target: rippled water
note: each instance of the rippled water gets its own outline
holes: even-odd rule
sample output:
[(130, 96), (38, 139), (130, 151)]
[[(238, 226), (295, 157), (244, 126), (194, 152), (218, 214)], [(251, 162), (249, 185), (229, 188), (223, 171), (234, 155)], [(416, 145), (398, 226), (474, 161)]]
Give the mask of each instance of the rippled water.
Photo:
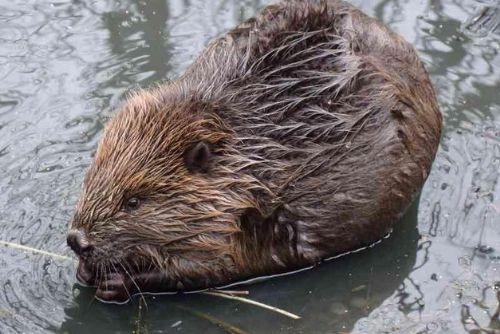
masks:
[[(414, 44), (425, 62), (435, 84), (445, 121), (443, 139), (432, 172), (420, 198), (399, 223), (393, 235), (371, 249), (334, 260), (309, 271), (248, 286), (251, 298), (302, 315), (302, 320), (291, 320), (275, 313), (234, 301), (203, 295), (187, 295), (147, 297), (145, 306), (138, 298), (126, 306), (107, 305), (93, 300), (93, 291), (75, 286), (75, 268), (72, 262), (20, 250), (0, 245), (0, 333), (200, 333), (225, 333), (229, 324), (249, 333), (500, 333), (500, 116), (500, 4), (495, 0), (354, 0), (355, 4), (371, 15), (378, 17)], [(130, 90), (179, 75), (209, 39), (252, 15), (267, 2), (258, 0), (68, 1), (42, 1), (0, 0), (0, 239), (60, 254), (71, 255), (65, 244), (65, 234), (85, 168), (89, 163), (101, 130), (117, 104)]]

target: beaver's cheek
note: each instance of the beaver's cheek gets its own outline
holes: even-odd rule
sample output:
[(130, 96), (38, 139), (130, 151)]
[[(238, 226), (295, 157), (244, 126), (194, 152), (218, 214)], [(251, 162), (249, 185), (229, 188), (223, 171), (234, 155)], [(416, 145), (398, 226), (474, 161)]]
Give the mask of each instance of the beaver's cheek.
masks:
[(130, 298), (129, 285), (127, 281), (121, 273), (111, 273), (110, 275), (106, 276), (106, 278), (100, 282), (97, 288), (95, 296), (98, 299), (105, 302), (126, 303)]
[(94, 286), (95, 284), (95, 276), (94, 272), (91, 268), (85, 261), (80, 260), (78, 266), (76, 274), (76, 277), (79, 283), (85, 286)]

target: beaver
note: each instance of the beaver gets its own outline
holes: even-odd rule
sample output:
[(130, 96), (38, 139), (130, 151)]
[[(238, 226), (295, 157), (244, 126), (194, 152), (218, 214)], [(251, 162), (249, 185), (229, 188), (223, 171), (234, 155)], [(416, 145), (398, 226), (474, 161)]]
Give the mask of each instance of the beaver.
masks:
[(66, 240), (79, 257), (77, 277), (80, 282), (97, 287), (96, 298), (107, 301), (125, 301), (136, 292), (187, 291), (220, 286), (255, 276), (282, 273), (318, 263), (325, 259), (372, 244), (385, 236), (407, 207), (426, 179), (438, 146), (441, 129), (441, 116), (433, 88), (427, 73), (412, 46), (382, 24), (341, 0), (285, 0), (267, 8), (209, 44), (179, 78), (132, 94), (107, 124), (92, 162), (84, 178), (80, 196)]

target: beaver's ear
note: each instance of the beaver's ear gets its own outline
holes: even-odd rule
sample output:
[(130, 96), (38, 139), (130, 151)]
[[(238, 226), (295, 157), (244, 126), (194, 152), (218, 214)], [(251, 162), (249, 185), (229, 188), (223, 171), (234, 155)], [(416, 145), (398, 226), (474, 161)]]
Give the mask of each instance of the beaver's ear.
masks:
[(184, 156), (184, 161), (187, 168), (189, 170), (192, 172), (201, 172), (203, 173), (208, 172), (212, 159), (213, 154), (210, 144), (204, 141), (200, 141), (192, 145), (185, 151)]

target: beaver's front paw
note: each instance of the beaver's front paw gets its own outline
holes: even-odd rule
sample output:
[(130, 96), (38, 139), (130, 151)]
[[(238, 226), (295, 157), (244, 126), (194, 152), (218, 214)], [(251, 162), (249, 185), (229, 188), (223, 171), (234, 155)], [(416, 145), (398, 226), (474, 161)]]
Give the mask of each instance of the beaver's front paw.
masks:
[(131, 297), (132, 292), (131, 289), (131, 285), (128, 280), (124, 277), (124, 274), (116, 272), (117, 273), (111, 273), (107, 275), (101, 280), (97, 286), (97, 290), (95, 296), (98, 299), (105, 302), (109, 302), (124, 303), (128, 301)]

